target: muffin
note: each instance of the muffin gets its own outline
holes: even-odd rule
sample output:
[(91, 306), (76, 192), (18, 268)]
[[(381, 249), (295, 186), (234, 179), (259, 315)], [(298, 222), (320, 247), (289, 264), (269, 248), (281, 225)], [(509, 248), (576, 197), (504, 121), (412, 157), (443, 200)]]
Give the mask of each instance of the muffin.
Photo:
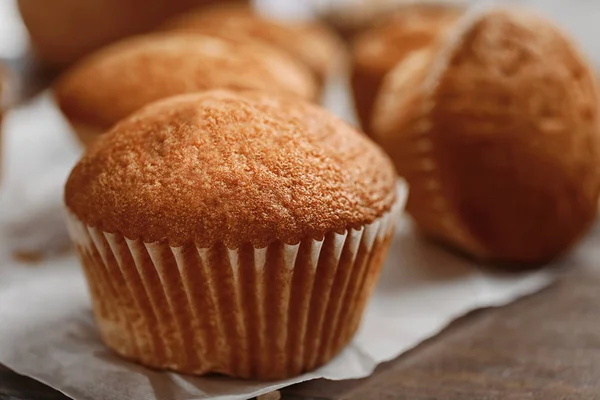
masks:
[(336, 35), (318, 22), (304, 22), (278, 21), (259, 14), (248, 5), (233, 2), (227, 4), (201, 8), (184, 14), (167, 22), (164, 28), (168, 30), (199, 32), (239, 41), (259, 41), (275, 47), (281, 50), (305, 65), (312, 71), (319, 83), (323, 85), (327, 77), (331, 74), (339, 71), (344, 63), (345, 55), (344, 46)]
[(0, 182), (2, 181), (3, 165), (3, 131), (2, 127), (3, 123), (4, 115), (11, 106), (14, 105), (17, 99), (17, 88), (15, 84), (15, 78), (9, 68), (0, 63)]
[(434, 5), (458, 6), (463, 7), (468, 4), (468, 0), (334, 0), (324, 1), (312, 0), (315, 2), (317, 11), (321, 18), (334, 28), (341, 36), (347, 40), (352, 40), (354, 36), (369, 28), (380, 19), (407, 6), (421, 6)]
[(386, 74), (398, 63), (417, 50), (437, 45), (447, 31), (452, 27), (463, 11), (460, 7), (421, 4), (419, 5), (405, 6), (388, 18), (357, 36), (353, 44), (352, 55), (352, 72), (351, 81), (356, 111), (363, 129), (368, 133), (373, 104), (382, 81)]
[(231, 41), (214, 37), (180, 32), (169, 34), (155, 34), (126, 39), (103, 49), (87, 58), (65, 73), (54, 86), (54, 95), (58, 105), (75, 130), (82, 143), (88, 145), (117, 122), (150, 102), (175, 95), (217, 88), (241, 90), (246, 89), (258, 89), (273, 92), (279, 92), (314, 100), (317, 95), (317, 86), (310, 72), (302, 65), (269, 46)]
[(71, 64), (86, 55), (110, 43), (125, 37), (150, 31), (162, 23), (165, 19), (191, 8), (218, 2), (215, 0), (115, 0), (52, 0), (52, 5), (48, 6), (48, 0), (18, 0), (18, 5), (23, 21), (29, 32), (34, 50), (41, 60), (51, 67), (59, 69)]
[(5, 69), (0, 63), (0, 181), (2, 180), (3, 164), (3, 132), (2, 125), (4, 112), (7, 105), (6, 96), (6, 75)]
[(407, 209), (423, 231), (476, 257), (516, 266), (534, 266), (555, 259), (573, 246), (591, 226), (595, 218), (600, 187), (600, 136), (598, 118), (598, 94), (594, 74), (574, 44), (556, 26), (524, 8), (486, 8), (460, 21), (441, 50), (417, 52), (400, 64), (386, 77), (376, 103), (373, 119), (374, 137), (390, 154), (400, 175), (406, 178), (411, 188)]
[(68, 179), (65, 192), (69, 229), (90, 285), (95, 314), (104, 342), (120, 355), (147, 366), (193, 374), (219, 373), (242, 378), (278, 379), (296, 375), (326, 363), (348, 343), (355, 332), (389, 246), (395, 220), (403, 204), (406, 189), (398, 184), (392, 164), (379, 148), (348, 125), (317, 106), (294, 97), (258, 92), (236, 92), (216, 90), (174, 97), (151, 104), (121, 122), (89, 148)]

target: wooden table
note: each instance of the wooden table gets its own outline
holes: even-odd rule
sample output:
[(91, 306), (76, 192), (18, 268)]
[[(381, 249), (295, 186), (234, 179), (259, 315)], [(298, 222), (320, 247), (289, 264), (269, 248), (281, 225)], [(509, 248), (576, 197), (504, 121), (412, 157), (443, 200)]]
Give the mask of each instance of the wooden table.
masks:
[[(380, 366), (375, 373), (367, 379), (341, 382), (315, 381), (295, 386), (282, 391), (282, 398), (292, 400), (405, 400), (421, 399), (434, 400), (526, 400), (600, 399), (600, 267), (596, 270), (571, 270), (548, 289), (503, 308), (477, 311), (457, 321), (441, 334), (394, 361)], [(0, 399), (21, 400), (65, 400), (64, 396), (41, 384), (0, 367)]]

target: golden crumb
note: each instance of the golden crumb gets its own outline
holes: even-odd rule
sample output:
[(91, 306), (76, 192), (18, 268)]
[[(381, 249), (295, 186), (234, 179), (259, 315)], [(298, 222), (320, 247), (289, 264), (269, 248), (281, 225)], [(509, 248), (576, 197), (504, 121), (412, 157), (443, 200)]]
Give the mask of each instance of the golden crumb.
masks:
[(281, 398), (281, 394), (279, 391), (275, 391), (257, 397), (257, 400), (280, 400)]

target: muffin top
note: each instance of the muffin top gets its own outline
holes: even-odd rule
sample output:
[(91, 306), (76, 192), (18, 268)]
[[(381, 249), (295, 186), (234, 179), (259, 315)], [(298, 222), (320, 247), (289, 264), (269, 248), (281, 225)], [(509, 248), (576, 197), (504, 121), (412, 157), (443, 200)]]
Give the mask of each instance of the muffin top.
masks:
[(375, 74), (382, 75), (386, 73), (411, 52), (424, 48), (436, 42), (451, 28), (463, 12), (462, 8), (439, 5), (424, 4), (404, 6), (389, 17), (381, 21), (357, 37), (353, 44), (353, 61), (355, 66), (364, 71), (370, 71)]
[(487, 256), (527, 262), (549, 259), (572, 245), (596, 218), (600, 181), (600, 105), (594, 72), (573, 42), (556, 26), (533, 12), (521, 8), (495, 7), (471, 15), (459, 24), (444, 46), (432, 57), (426, 53), (398, 65), (388, 75), (380, 93), (373, 120), (374, 136), (391, 153), (401, 175), (411, 174), (400, 157), (409, 137), (415, 145), (419, 142), (427, 151), (421, 153), (423, 166), (443, 202), (439, 209), (458, 217), (456, 224), (448, 227), (452, 232), (467, 231)]
[(316, 82), (311, 74), (304, 66), (271, 47), (258, 44), (241, 43), (198, 34), (178, 33), (162, 33), (131, 38), (105, 48), (84, 60), (62, 76), (54, 87), (54, 94), (59, 106), (67, 118), (80, 124), (107, 130), (120, 120), (150, 102), (175, 95), (217, 88), (223, 88), (235, 90), (254, 89), (292, 94), (305, 98), (314, 99), (317, 94)]
[(233, 3), (201, 8), (184, 14), (168, 22), (164, 28), (180, 31), (191, 31), (245, 41), (250, 40), (257, 40), (278, 48), (304, 64), (315, 74), (319, 81), (323, 82), (327, 75), (342, 65), (345, 54), (343, 45), (336, 35), (324, 26), (316, 22), (280, 22), (258, 14), (252, 7), (243, 3)]
[(248, 242), (257, 247), (263, 247), (276, 239), (292, 245), (306, 238), (321, 238), (326, 233), (369, 224), (389, 210), (395, 200), (396, 173), (387, 156), (368, 139), (320, 107), (290, 96), (278, 96), (259, 91), (239, 92), (216, 90), (170, 98), (148, 106), (121, 122), (91, 146), (72, 172), (66, 185), (65, 200), (70, 211), (83, 222), (107, 232), (119, 232), (130, 239), (141, 238), (147, 242), (167, 240), (174, 247), (192, 241), (204, 248), (221, 241), (232, 249)]

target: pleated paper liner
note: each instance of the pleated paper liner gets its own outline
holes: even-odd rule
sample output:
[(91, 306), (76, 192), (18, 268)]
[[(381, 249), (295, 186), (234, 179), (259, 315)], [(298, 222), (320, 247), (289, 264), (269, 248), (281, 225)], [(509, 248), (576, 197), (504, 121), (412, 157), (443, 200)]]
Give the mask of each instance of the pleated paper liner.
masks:
[(69, 230), (80, 257), (92, 296), (94, 313), (104, 342), (120, 355), (148, 366), (193, 374), (220, 373), (241, 378), (280, 379), (311, 370), (329, 361), (349, 343), (358, 327), (367, 301), (373, 289), (406, 197), (406, 187), (400, 186), (398, 192), (398, 200), (390, 211), (369, 225), (341, 233), (329, 233), (321, 240), (305, 240), (293, 246), (276, 241), (264, 249), (247, 245), (231, 250), (220, 244), (210, 248), (198, 248), (191, 244), (173, 248), (164, 243), (144, 243), (140, 240), (130, 240), (117, 233), (107, 233), (85, 225), (69, 212)]

